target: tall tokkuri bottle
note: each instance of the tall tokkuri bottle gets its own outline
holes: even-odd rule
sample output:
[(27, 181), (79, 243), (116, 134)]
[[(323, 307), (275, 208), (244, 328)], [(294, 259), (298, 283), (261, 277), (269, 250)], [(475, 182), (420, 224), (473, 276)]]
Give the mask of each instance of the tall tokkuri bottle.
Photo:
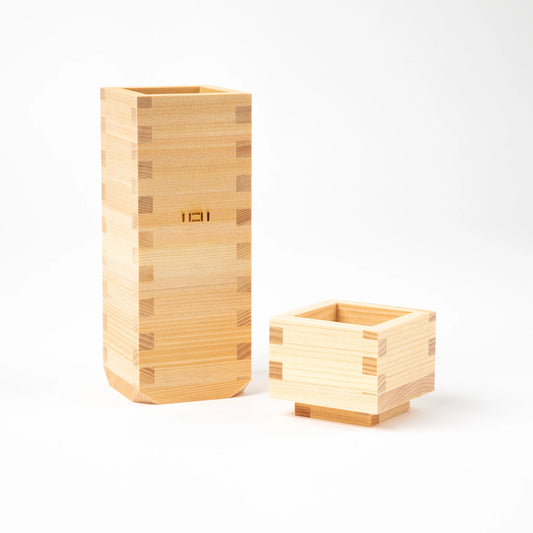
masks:
[(165, 403), (231, 397), (243, 390), (251, 378), (251, 94), (209, 86), (189, 87), (119, 88), (101, 88), (102, 172), (103, 291), (104, 366), (110, 385), (131, 400), (150, 403)]

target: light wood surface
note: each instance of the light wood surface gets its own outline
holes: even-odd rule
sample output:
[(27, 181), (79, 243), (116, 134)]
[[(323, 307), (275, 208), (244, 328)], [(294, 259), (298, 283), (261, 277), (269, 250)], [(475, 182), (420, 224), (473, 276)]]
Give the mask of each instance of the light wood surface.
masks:
[[(410, 400), (434, 390), (435, 376), (436, 312), (397, 307), (330, 300), (271, 318), (270, 324), (270, 346), (269, 391), (272, 398), (284, 399), (312, 408), (310, 417), (337, 420), (349, 418), (353, 424), (362, 419), (362, 425), (368, 425), (368, 420), (379, 421), (408, 410)], [(361, 414), (384, 416), (376, 419), (361, 418)]]
[(150, 403), (162, 403), (231, 397), (244, 389), (251, 377), (251, 97), (249, 93), (209, 86), (183, 87), (103, 88), (101, 94), (103, 240), (104, 366), (110, 385), (132, 400)]
[(403, 413), (407, 412), (410, 407), (410, 403), (406, 402), (388, 410), (377, 414), (371, 414), (325, 407), (295, 403), (295, 415), (299, 416), (363, 426), (370, 427)]

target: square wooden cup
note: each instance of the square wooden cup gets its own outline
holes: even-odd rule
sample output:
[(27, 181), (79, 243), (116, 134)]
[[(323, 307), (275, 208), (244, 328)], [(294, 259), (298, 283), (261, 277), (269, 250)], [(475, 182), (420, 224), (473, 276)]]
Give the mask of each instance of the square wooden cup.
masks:
[(269, 394), (273, 398), (295, 401), (295, 415), (367, 426), (371, 426), (408, 410), (412, 399), (434, 390), (435, 372), (435, 345), (436, 313), (431, 311), (330, 300), (271, 318), (270, 326)]

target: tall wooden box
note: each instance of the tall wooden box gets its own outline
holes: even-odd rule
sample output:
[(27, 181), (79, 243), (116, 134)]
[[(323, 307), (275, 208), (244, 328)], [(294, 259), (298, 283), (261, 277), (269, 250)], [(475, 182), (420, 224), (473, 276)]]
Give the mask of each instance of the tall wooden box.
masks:
[(295, 402), (295, 414), (310, 417), (370, 426), (408, 410), (412, 399), (434, 390), (436, 312), (414, 309), (330, 300), (272, 318), (270, 322), (270, 359), (269, 388), (271, 397)]
[(104, 365), (110, 385), (135, 402), (162, 403), (231, 397), (244, 389), (251, 377), (251, 97), (249, 93), (208, 86), (195, 87), (101, 88), (103, 241)]

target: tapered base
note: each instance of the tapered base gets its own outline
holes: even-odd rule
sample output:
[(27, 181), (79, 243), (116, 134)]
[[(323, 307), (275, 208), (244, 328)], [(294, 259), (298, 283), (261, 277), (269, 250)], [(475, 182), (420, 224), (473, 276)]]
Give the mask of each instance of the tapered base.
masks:
[(109, 385), (133, 402), (157, 404), (161, 404), (230, 398), (242, 392), (246, 387), (250, 380), (249, 378), (239, 378), (232, 381), (222, 382), (221, 383), (184, 385), (175, 387), (147, 387), (143, 390), (139, 390), (134, 386), (130, 384), (104, 366)]
[(117, 375), (106, 368), (104, 368), (108, 381), (112, 388), (113, 388), (130, 400), (134, 402), (145, 403), (149, 403), (151, 404), (156, 403), (141, 393), (135, 387), (124, 380)]
[(379, 414), (371, 414), (353, 411), (337, 409), (299, 403), (295, 403), (295, 415), (300, 416), (319, 419), (370, 427), (375, 425), (388, 419), (408, 411), (410, 407), (410, 402), (406, 402), (389, 410), (383, 412)]

